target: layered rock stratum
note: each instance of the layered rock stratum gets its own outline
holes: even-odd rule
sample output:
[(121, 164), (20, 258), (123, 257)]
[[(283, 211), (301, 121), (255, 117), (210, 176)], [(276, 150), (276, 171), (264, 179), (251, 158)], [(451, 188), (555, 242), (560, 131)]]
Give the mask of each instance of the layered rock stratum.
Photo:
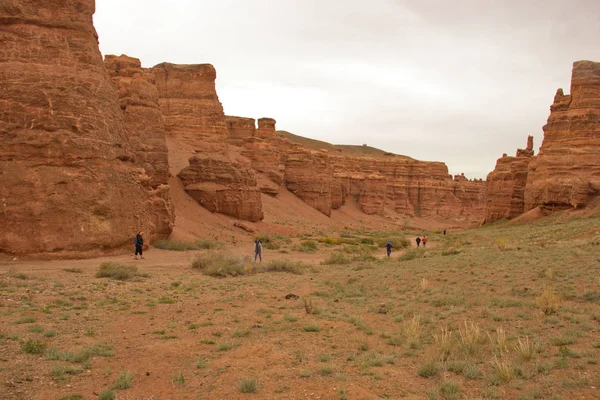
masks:
[(0, 135), (3, 145), (0, 151), (0, 197), (2, 201), (0, 248), (2, 252), (17, 254), (40, 254), (77, 257), (95, 254), (131, 243), (132, 237), (138, 230), (144, 230), (147, 238), (169, 234), (171, 227), (171, 218), (168, 214), (168, 189), (150, 189), (150, 176), (136, 164), (136, 152), (124, 125), (117, 91), (106, 70), (98, 46), (97, 35), (92, 22), (95, 5), (94, 0), (6, 0), (0, 3), (0, 43)]
[(515, 217), (523, 213), (525, 208), (524, 200), (529, 168), (530, 163), (535, 159), (533, 147), (533, 137), (529, 135), (526, 149), (517, 149), (515, 158), (505, 155), (497, 160), (496, 167), (486, 178), (485, 209), (484, 222), (489, 223), (505, 218), (510, 219)]
[(578, 61), (573, 64), (570, 95), (564, 95), (563, 90), (559, 89), (555, 96), (547, 123), (543, 128), (544, 137), (537, 159), (530, 164), (525, 195), (525, 209), (528, 210), (538, 206), (553, 207), (581, 207), (587, 205), (592, 198), (600, 194), (600, 63), (588, 61)]
[(254, 173), (248, 168), (237, 162), (222, 155), (199, 154), (189, 159), (189, 166), (185, 168), (178, 174), (188, 194), (205, 208), (212, 212), (217, 212), (241, 219), (255, 222), (263, 219), (261, 195)]

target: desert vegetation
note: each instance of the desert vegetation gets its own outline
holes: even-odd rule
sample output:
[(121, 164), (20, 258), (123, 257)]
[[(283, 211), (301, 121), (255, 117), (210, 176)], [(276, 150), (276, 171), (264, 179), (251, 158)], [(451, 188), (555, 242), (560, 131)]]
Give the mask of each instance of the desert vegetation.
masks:
[[(256, 264), (244, 247), (223, 243), (175, 252), (165, 251), (163, 261), (152, 264), (119, 259), (111, 261), (72, 261), (7, 270), (0, 275), (0, 379), (8, 385), (9, 400), (21, 396), (53, 399), (70, 398), (116, 399), (122, 394), (147, 398), (192, 397), (201, 392), (207, 398), (249, 396), (296, 397), (300, 387), (333, 398), (391, 398), (456, 399), (547, 399), (594, 398), (600, 385), (600, 338), (600, 288), (597, 238), (599, 217), (577, 218), (554, 216), (524, 226), (498, 223), (491, 226), (444, 235), (432, 232), (428, 249), (410, 247), (413, 234), (395, 232), (347, 231), (341, 236), (331, 232), (295, 237), (263, 237), (264, 261)], [(388, 237), (396, 238), (393, 255), (388, 260), (380, 246)], [(165, 364), (162, 354), (170, 354), (170, 361)]]

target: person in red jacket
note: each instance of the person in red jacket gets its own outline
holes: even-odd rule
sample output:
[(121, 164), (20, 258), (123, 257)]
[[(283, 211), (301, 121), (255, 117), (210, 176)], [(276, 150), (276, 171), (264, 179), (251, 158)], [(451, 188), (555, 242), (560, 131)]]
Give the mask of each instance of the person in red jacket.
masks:
[(426, 247), (427, 241), (427, 237), (425, 236), (423, 236), (422, 241), (424, 247)]

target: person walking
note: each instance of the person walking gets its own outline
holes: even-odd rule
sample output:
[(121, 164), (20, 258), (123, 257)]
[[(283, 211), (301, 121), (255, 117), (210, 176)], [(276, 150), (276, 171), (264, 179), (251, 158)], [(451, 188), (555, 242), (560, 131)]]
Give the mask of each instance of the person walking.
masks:
[(444, 228), (443, 233), (444, 237), (445, 236), (447, 231), (446, 232), (446, 228)]
[(417, 247), (420, 247), (421, 239), (419, 236), (416, 238), (416, 241)]
[(262, 245), (260, 239), (256, 239), (255, 242), (255, 263), (258, 257), (259, 258), (261, 263), (262, 263)]
[(141, 259), (144, 259), (143, 254), (143, 243), (144, 243), (142, 235), (143, 232), (139, 231), (141, 232), (138, 232), (134, 240), (135, 247), (135, 251), (134, 258), (136, 261), (138, 259), (137, 256), (139, 254)]
[(389, 239), (386, 244), (386, 246), (387, 256), (390, 257), (392, 249), (392, 243)]
[(425, 235), (422, 239), (423, 246), (426, 247), (427, 241), (428, 241), (426, 236)]

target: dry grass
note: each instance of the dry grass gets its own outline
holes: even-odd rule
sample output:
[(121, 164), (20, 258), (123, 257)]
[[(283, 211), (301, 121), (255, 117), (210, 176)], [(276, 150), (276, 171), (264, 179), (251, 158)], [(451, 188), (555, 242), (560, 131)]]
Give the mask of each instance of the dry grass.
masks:
[(488, 333), (487, 333), (493, 353), (501, 357), (501, 356), (508, 353), (508, 349), (506, 343), (507, 343), (506, 338), (506, 334), (504, 328), (501, 326), (496, 329), (496, 333), (494, 337)]
[(128, 266), (113, 262), (105, 262), (100, 265), (99, 271), (96, 273), (96, 277), (101, 278), (106, 277), (117, 280), (125, 281), (130, 280), (137, 276), (139, 276), (138, 271), (136, 266)]
[(553, 287), (547, 285), (540, 296), (536, 298), (536, 304), (544, 314), (549, 315), (557, 313), (560, 307), (560, 299), (556, 293)]
[(244, 258), (223, 252), (213, 252), (215, 251), (202, 254), (196, 256), (192, 262), (191, 267), (200, 270), (203, 274), (219, 278), (240, 276), (245, 273), (244, 262)]
[(440, 361), (444, 361), (448, 359), (451, 353), (453, 343), (452, 338), (452, 332), (446, 327), (440, 328), (440, 333), (432, 335), (436, 348), (437, 353), (437, 357)]
[(509, 358), (505, 357), (499, 358), (495, 356), (491, 363), (492, 367), (496, 374), (501, 380), (505, 382), (509, 382), (514, 379), (515, 375), (515, 370), (513, 362)]
[(538, 344), (530, 340), (528, 336), (524, 338), (519, 338), (517, 343), (515, 346), (515, 350), (521, 362), (527, 362), (531, 360), (536, 356), (539, 346)]

